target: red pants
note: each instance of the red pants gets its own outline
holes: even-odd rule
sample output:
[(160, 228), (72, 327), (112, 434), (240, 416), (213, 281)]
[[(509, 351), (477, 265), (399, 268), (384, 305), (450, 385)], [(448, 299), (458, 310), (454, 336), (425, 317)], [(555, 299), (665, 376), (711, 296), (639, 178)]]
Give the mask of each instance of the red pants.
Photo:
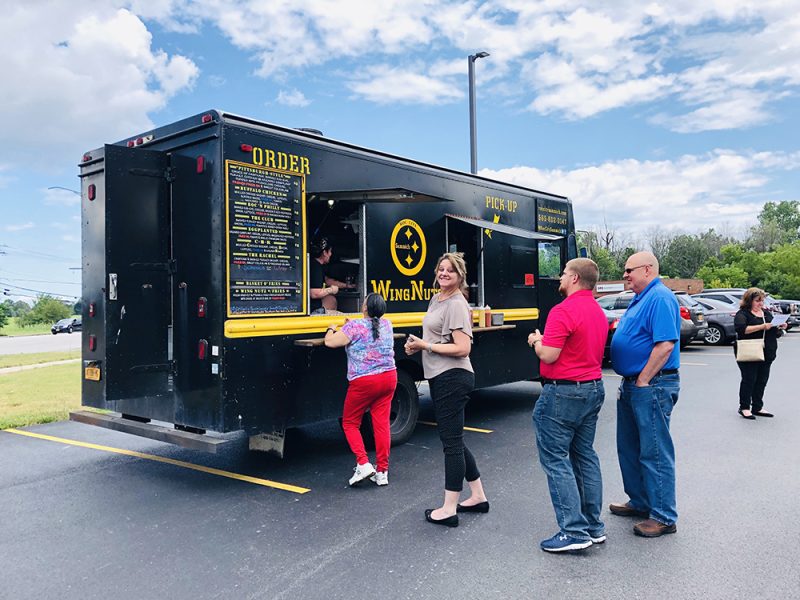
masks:
[(387, 471), (391, 441), (390, 428), (390, 415), (391, 403), (397, 383), (397, 371), (393, 370), (377, 374), (360, 377), (350, 381), (348, 390), (344, 403), (342, 425), (347, 441), (359, 465), (369, 462), (360, 431), (363, 416), (367, 409), (370, 410), (376, 449), (376, 471)]

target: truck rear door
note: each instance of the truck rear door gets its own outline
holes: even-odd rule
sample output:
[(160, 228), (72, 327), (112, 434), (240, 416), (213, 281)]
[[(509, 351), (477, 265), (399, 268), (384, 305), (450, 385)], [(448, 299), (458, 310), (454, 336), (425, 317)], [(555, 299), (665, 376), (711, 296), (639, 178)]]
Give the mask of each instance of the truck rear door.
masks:
[[(105, 225), (106, 229), (105, 358), (106, 401), (134, 399), (128, 406), (121, 406), (116, 409), (134, 415), (138, 413), (137, 403), (149, 404), (154, 397), (170, 395), (172, 365), (170, 347), (172, 261), (170, 257), (170, 178), (169, 157), (163, 152), (109, 145), (105, 147)], [(147, 416), (154, 416), (152, 410), (147, 410)]]

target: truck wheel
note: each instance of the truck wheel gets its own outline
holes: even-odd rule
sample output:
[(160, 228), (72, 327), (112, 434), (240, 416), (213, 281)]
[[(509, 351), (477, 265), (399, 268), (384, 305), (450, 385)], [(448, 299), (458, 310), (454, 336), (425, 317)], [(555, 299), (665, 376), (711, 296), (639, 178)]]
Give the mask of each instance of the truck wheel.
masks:
[(705, 333), (704, 343), (711, 345), (720, 345), (724, 343), (725, 338), (725, 334), (720, 328), (715, 325), (709, 325)]
[(73, 332), (73, 328), (74, 327), (70, 326), (67, 331), (70, 334), (74, 333)]
[(415, 382), (405, 370), (397, 369), (398, 381), (392, 403), (390, 417), (390, 428), (392, 445), (402, 444), (409, 440), (415, 428), (419, 412), (419, 396)]

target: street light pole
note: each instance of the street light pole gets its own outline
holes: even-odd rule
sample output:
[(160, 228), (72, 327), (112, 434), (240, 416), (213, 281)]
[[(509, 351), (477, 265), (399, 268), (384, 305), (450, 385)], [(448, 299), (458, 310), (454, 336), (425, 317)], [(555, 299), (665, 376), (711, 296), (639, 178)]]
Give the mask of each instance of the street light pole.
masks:
[(51, 190), (61, 190), (68, 191), (72, 193), (80, 196), (82, 194), (81, 193), (75, 190), (68, 188), (60, 186), (51, 186), (46, 189)]
[(473, 55), (469, 55), (468, 60), (469, 103), (470, 131), (471, 170), (472, 175), (477, 173), (477, 144), (476, 121), (476, 109), (474, 64), (477, 59), (488, 57), (489, 53), (481, 51)]

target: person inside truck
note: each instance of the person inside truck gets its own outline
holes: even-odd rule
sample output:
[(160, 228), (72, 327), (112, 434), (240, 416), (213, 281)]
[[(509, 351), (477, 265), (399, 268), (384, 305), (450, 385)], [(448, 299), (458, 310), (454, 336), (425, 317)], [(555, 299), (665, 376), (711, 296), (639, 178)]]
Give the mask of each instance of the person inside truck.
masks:
[(330, 261), (333, 251), (331, 244), (327, 238), (322, 237), (311, 242), (309, 249), (311, 258), (309, 266), (310, 276), (310, 293), (311, 301), (310, 310), (311, 314), (324, 314), (328, 312), (337, 310), (337, 302), (335, 297), (339, 290), (339, 285), (327, 283), (324, 268)]

